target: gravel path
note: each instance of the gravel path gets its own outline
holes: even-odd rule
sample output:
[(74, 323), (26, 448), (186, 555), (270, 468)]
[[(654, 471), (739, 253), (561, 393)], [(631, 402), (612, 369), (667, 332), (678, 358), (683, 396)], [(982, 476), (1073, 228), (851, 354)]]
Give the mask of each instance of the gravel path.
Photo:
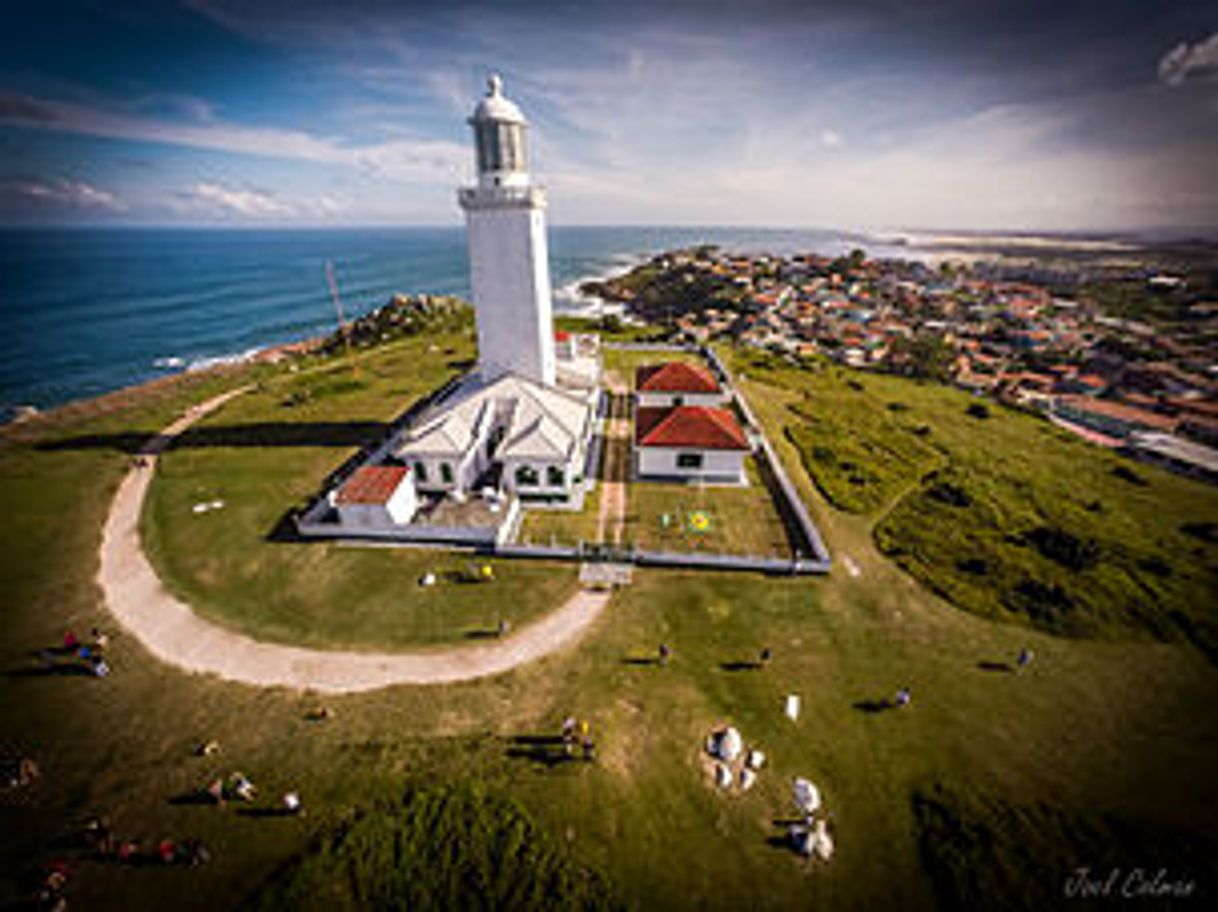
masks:
[(156, 455), (174, 435), (246, 390), (241, 388), (194, 407), (167, 428), (146, 448), (143, 467), (133, 466), (120, 484), (103, 530), (98, 579), (107, 608), (121, 624), (159, 660), (189, 672), (219, 675), (222, 679), (260, 686), (279, 686), (328, 693), (352, 693), (403, 684), (444, 684), (499, 674), (557, 651), (576, 642), (597, 618), (611, 596), (607, 592), (579, 591), (549, 615), (503, 639), (482, 645), (414, 653), (390, 653), (318, 650), (261, 642), (203, 620), (165, 588), (143, 552), (139, 534), (140, 511), (155, 468)]

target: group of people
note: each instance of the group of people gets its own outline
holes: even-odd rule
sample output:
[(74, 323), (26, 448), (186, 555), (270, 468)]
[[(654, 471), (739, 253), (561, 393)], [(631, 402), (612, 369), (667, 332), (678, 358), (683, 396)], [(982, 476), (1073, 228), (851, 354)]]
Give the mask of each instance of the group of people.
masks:
[[(210, 853), (199, 840), (190, 839), (177, 842), (168, 836), (147, 847), (136, 839), (119, 840), (114, 837), (108, 818), (95, 816), (85, 823), (80, 832), (82, 848), (91, 849), (94, 860), (115, 862), (125, 865), (159, 864), (197, 867), (210, 861)], [(66, 890), (72, 871), (68, 861), (61, 858), (50, 862), (33, 898), (37, 908), (61, 912), (67, 908)]]
[(83, 667), (96, 677), (106, 677), (111, 669), (106, 657), (106, 650), (109, 644), (109, 637), (105, 632), (95, 626), (91, 631), (89, 642), (85, 642), (71, 629), (65, 630), (62, 640), (62, 646), (56, 649), (45, 649), (39, 652), (38, 656), (44, 668), (52, 670), (64, 667), (62, 659), (66, 656), (72, 661), (83, 663)]
[[(257, 786), (241, 771), (233, 771), (227, 778), (217, 777), (204, 786), (200, 794), (207, 802), (222, 806), (233, 800), (249, 803), (256, 802), (258, 795)], [(288, 791), (282, 797), (279, 813), (285, 816), (303, 816), (305, 812), (299, 793), (295, 791)]]

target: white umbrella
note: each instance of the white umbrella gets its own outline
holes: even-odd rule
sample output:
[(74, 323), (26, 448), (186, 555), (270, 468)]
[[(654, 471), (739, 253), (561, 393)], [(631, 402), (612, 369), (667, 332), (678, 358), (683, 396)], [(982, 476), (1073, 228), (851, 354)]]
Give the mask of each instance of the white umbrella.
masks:
[(810, 814), (815, 812), (821, 805), (821, 799), (819, 791), (813, 783), (803, 778), (795, 778), (793, 786), (793, 799), (796, 806), (806, 813)]

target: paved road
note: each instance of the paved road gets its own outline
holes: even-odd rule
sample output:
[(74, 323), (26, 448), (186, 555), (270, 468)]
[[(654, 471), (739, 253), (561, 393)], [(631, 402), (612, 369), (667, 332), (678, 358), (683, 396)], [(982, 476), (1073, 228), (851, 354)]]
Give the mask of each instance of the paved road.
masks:
[(550, 614), (503, 639), (481, 645), (415, 653), (315, 650), (259, 641), (203, 620), (164, 587), (143, 551), (139, 533), (140, 512), (155, 469), (156, 455), (174, 435), (247, 390), (241, 389), (214, 398), (194, 408), (166, 428), (147, 448), (143, 466), (134, 465), (120, 484), (104, 527), (98, 578), (107, 608), (123, 627), (158, 659), (178, 668), (256, 686), (277, 686), (328, 693), (352, 693), (403, 684), (419, 685), (457, 682), (495, 675), (556, 652), (575, 643), (595, 621), (611, 596), (605, 592), (579, 591)]

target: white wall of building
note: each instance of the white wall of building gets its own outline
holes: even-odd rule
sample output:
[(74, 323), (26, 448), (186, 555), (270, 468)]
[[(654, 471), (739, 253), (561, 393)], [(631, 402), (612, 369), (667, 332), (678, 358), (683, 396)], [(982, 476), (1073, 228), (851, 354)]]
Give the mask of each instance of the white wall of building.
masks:
[[(411, 453), (407, 455), (417, 489), (429, 493), (444, 492), (454, 490), (468, 491), (489, 462), (485, 456), (485, 443), (480, 443), (463, 454), (437, 454)], [(450, 477), (446, 480), (444, 466), (448, 466)]]
[[(569, 461), (515, 460), (505, 460), (503, 465), (502, 484), (508, 490), (520, 496), (569, 496), (579, 479), (582, 483), (582, 456)], [(530, 485), (518, 484), (517, 473), (521, 467), (526, 467), (536, 472), (537, 483)], [(561, 484), (555, 484), (551, 482), (549, 471), (550, 466), (562, 470), (563, 480)]]
[(680, 405), (697, 406), (719, 407), (726, 403), (729, 397), (723, 392), (713, 393), (657, 392), (640, 391), (636, 393), (637, 402), (640, 407), (661, 407), (668, 408)]
[(408, 524), (415, 515), (419, 504), (411, 473), (405, 477), (385, 503), (338, 503), (337, 508), (340, 524), (347, 527), (358, 528), (382, 528), (387, 526)]
[[(637, 475), (642, 478), (669, 478), (743, 484), (747, 482), (744, 461), (748, 453), (744, 451), (716, 450), (700, 450), (689, 448), (635, 447)], [(684, 454), (701, 454), (701, 467), (696, 468), (679, 465), (679, 457)]]

